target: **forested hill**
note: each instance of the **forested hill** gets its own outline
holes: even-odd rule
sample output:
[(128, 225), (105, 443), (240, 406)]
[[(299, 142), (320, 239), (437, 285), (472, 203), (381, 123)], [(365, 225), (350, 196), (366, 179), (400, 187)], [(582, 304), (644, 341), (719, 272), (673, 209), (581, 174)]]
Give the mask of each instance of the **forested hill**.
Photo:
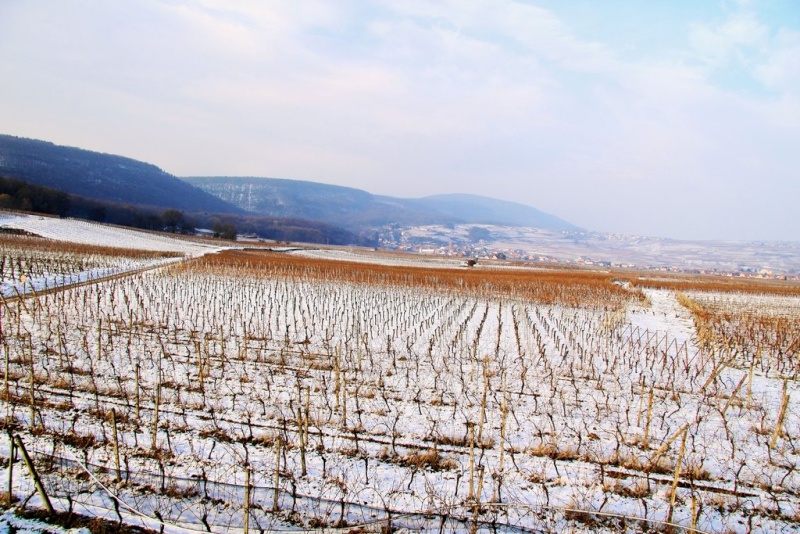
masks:
[(353, 231), (362, 231), (366, 228), (397, 224), (410, 226), (465, 223), (536, 227), (554, 230), (573, 230), (577, 227), (559, 218), (526, 205), (473, 195), (439, 195), (416, 199), (408, 199), (375, 195), (363, 190), (306, 181), (252, 177), (186, 177), (186, 181), (248, 212), (277, 217), (292, 217), (311, 218), (343, 226)]
[(191, 232), (194, 228), (212, 228), (217, 225), (228, 224), (241, 234), (252, 234), (266, 239), (346, 245), (374, 245), (373, 238), (312, 217), (305, 219), (300, 217), (282, 218), (249, 213), (172, 176), (153, 165), (124, 157), (57, 145), (50, 142), (0, 135), (0, 208), (32, 211), (150, 229)]
[(58, 145), (49, 142), (4, 135), (0, 135), (0, 175), (16, 178), (34, 184), (48, 187), (76, 195), (108, 202), (142, 205), (164, 208), (173, 208), (190, 212), (242, 213), (242, 210), (179, 179), (153, 165), (125, 157)]
[[(342, 244), (372, 244), (379, 228), (396, 225), (405, 226), (471, 224), (485, 224), (543, 228), (553, 230), (575, 230), (575, 225), (526, 205), (471, 195), (441, 195), (415, 199), (407, 199), (375, 195), (363, 190), (314, 182), (267, 178), (215, 177), (195, 177), (179, 179), (153, 165), (125, 157), (58, 145), (45, 141), (0, 135), (0, 176), (54, 189), (75, 196), (68, 199), (69, 210), (60, 205), (59, 210), (74, 216), (85, 217), (88, 212), (94, 220), (157, 227), (164, 209), (180, 210), (198, 226), (223, 217), (243, 232), (280, 240), (298, 240)], [(33, 192), (15, 185), (5, 202), (10, 208), (35, 204)]]

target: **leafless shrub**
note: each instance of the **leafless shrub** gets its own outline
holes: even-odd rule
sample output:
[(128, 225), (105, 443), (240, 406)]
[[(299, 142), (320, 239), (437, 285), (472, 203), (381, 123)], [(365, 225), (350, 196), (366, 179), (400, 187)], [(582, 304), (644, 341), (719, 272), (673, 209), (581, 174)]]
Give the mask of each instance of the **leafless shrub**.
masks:
[(419, 469), (429, 469), (434, 471), (438, 471), (455, 469), (459, 466), (454, 459), (442, 456), (435, 448), (424, 450), (412, 450), (408, 452), (400, 458), (399, 463), (407, 467), (411, 467)]
[(639, 499), (647, 497), (651, 494), (651, 491), (647, 480), (639, 478), (630, 483), (628, 483), (621, 481), (615, 481), (606, 484), (606, 490), (625, 497)]
[(547, 457), (556, 460), (562, 460), (567, 461), (580, 459), (578, 458), (582, 457), (575, 446), (560, 446), (554, 442), (540, 442), (539, 444), (528, 446), (525, 450), (526, 453), (534, 456)]

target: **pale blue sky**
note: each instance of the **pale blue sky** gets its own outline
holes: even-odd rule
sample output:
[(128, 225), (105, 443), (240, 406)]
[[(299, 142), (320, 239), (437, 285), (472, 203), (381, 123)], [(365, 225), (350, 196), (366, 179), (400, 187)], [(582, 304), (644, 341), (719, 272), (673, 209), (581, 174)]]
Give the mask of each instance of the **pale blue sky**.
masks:
[(590, 229), (681, 238), (800, 240), (800, 3), (796, 0), (688, 0), (394, 1), (68, 0), (0, 0), (0, 132), (123, 155), (151, 162), (176, 175), (252, 175), (304, 179), (363, 188), (373, 193), (412, 197), (451, 192), (480, 194), (528, 204)]

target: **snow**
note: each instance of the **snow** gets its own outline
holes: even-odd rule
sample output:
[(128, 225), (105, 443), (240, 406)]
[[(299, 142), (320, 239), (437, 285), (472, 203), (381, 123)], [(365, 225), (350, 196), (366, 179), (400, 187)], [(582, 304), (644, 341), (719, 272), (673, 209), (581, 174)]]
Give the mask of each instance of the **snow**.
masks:
[(421, 257), (417, 259), (408, 254), (396, 255), (385, 253), (381, 254), (371, 253), (367, 251), (332, 249), (295, 249), (288, 252), (302, 256), (318, 259), (353, 262), (389, 266), (415, 267), (424, 268), (456, 269), (464, 266), (464, 259), (431, 257)]
[[(681, 442), (679, 429), (687, 428), (673, 521), (690, 525), (693, 497), (702, 505), (697, 528), (712, 532), (795, 532), (800, 505), (800, 475), (796, 471), (800, 402), (796, 377), (781, 376), (765, 365), (754, 368), (750, 400), (738, 386), (750, 369), (729, 353), (700, 349), (691, 317), (669, 290), (645, 290), (649, 305), (631, 304), (623, 312), (542, 304), (512, 297), (497, 298), (464, 292), (251, 275), (234, 270), (230, 272), (155, 269), (133, 277), (111, 278), (30, 299), (30, 307), (12, 302), (3, 310), (12, 402), (1, 401), (31, 452), (41, 460), (60, 458), (53, 472), (43, 475), (56, 506), (64, 507), (67, 492), (86, 509), (113, 517), (111, 491), (130, 506), (127, 516), (161, 514), (173, 528), (202, 529), (205, 520), (218, 531), (243, 528), (245, 464), (251, 469), (252, 520), (264, 528), (298, 528), (296, 523), (342, 518), (355, 525), (381, 519), (391, 509), (398, 526), (439, 526), (425, 515), (443, 510), (466, 519), (452, 529), (466, 528), (473, 511), (469, 494), (470, 464), (483, 467), (483, 478), (475, 471), (473, 489), (484, 505), (483, 520), (577, 532), (614, 530), (569, 519), (570, 508), (664, 521), (669, 511), (673, 474)], [(794, 311), (798, 299), (736, 296), (735, 302)], [(113, 407), (118, 420), (123, 482), (117, 484), (108, 411)], [(769, 444), (782, 404), (784, 382), (788, 393), (786, 419), (773, 447)], [(657, 450), (678, 436), (663, 452), (664, 470), (644, 472)], [(408, 461), (421, 453), (438, 454), (443, 468)], [(17, 468), (15, 495), (31, 494), (30, 480)], [(90, 439), (88, 445), (59, 443), (56, 435)], [(481, 434), (471, 460), (468, 427)], [(325, 257), (369, 259), (346, 251), (325, 253)], [(279, 514), (271, 514), (277, 473)], [(36, 410), (28, 402), (31, 378), (35, 384)], [(8, 439), (0, 434), (0, 450), (7, 458)], [(640, 497), (630, 494), (640, 484), (647, 490)], [(307, 448), (302, 437), (304, 420), (308, 420)], [(30, 429), (42, 420), (47, 432)]]
[(671, 343), (673, 339), (679, 344), (686, 343), (692, 353), (699, 350), (693, 340), (694, 335), (694, 325), (690, 313), (680, 305), (674, 293), (670, 291), (644, 288), (643, 291), (650, 305), (643, 307), (632, 307), (628, 309), (627, 320), (631, 326), (654, 333), (661, 332), (664, 336), (668, 336), (667, 343)]
[(173, 252), (179, 255), (173, 258), (163, 258), (156, 254), (134, 258), (122, 256), (102, 255), (80, 258), (81, 268), (70, 268), (68, 254), (53, 252), (32, 251), (23, 255), (25, 264), (40, 263), (34, 267), (38, 274), (33, 275), (29, 272), (19, 273), (13, 277), (3, 275), (0, 279), (0, 296), (9, 297), (43, 291), (59, 287), (93, 281), (137, 270), (146, 270), (181, 261), (183, 257), (194, 257), (216, 252), (222, 249), (202, 244), (151, 233), (77, 220), (15, 214), (0, 211), (0, 227), (22, 230), (47, 239), (72, 243), (155, 252)]
[(216, 249), (207, 245), (132, 229), (112, 226), (75, 219), (62, 219), (50, 217), (16, 214), (0, 211), (0, 227), (23, 230), (46, 238), (68, 242), (130, 249), (181, 253), (189, 255), (200, 255)]
[(59, 526), (46, 523), (42, 521), (19, 517), (13, 510), (6, 510), (0, 517), (0, 534), (11, 534), (15, 532), (18, 534), (91, 534), (88, 528), (78, 528), (66, 529)]

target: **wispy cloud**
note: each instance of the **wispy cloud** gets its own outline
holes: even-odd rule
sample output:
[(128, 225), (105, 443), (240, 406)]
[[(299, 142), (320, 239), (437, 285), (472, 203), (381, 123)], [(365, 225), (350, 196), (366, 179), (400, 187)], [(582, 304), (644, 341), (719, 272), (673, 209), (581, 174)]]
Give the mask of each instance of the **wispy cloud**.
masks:
[(800, 185), (791, 172), (800, 162), (794, 147), (800, 137), (800, 7), (783, 1), (644, 7), (640, 3), (524, 2), (505, 0), (289, 2), (190, 0), (112, 2), (39, 0), (0, 5), (0, 68), (6, 74), (0, 97), (0, 120), (8, 132), (130, 155), (154, 162), (177, 174), (239, 174), (293, 177), (362, 187), (375, 192), (411, 196), (456, 191), (490, 195), (529, 203), (589, 228), (673, 236), (800, 238), (800, 224), (789, 218), (790, 198), (800, 196)]

